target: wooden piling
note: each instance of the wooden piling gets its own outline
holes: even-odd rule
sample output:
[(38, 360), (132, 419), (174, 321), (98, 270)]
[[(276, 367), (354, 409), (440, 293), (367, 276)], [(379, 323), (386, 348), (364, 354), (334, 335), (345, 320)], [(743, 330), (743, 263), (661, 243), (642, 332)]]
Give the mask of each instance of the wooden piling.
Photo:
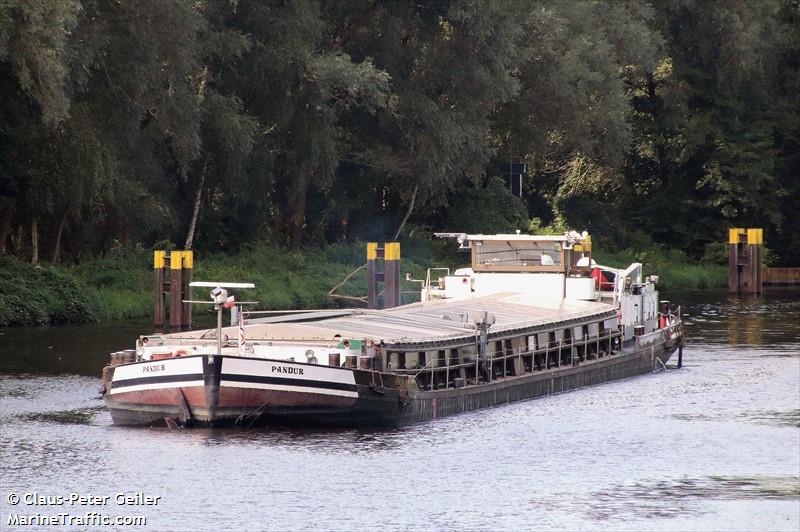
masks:
[(739, 264), (739, 248), (741, 229), (737, 228), (729, 228), (729, 242), (728, 242), (729, 258), (728, 289), (730, 293), (739, 293), (739, 275), (740, 271)]
[(401, 305), (400, 296), (400, 244), (396, 242), (384, 244), (384, 308), (391, 308)]
[(161, 250), (155, 250), (153, 263), (154, 273), (154, 314), (153, 323), (155, 327), (163, 327), (164, 323), (164, 278), (165, 256), (165, 251)]
[[(193, 263), (193, 254), (192, 250), (182, 251), (182, 300), (192, 300), (192, 289), (190, 285), (192, 281)], [(184, 328), (190, 328), (192, 324), (192, 303), (183, 303), (181, 326)]]
[(170, 255), (170, 326), (176, 328), (181, 327), (182, 321), (182, 310), (183, 306), (182, 299), (182, 259), (183, 253), (179, 251), (172, 251)]
[[(400, 291), (400, 244), (395, 242), (386, 243), (380, 248), (376, 242), (368, 242), (367, 247), (367, 300), (369, 308), (391, 308), (401, 304)], [(383, 285), (384, 292), (383, 305), (379, 303), (379, 284)], [(383, 262), (383, 271), (379, 270), (379, 261)]]
[(377, 281), (377, 268), (376, 264), (377, 258), (377, 243), (373, 242), (368, 242), (366, 251), (367, 257), (367, 275), (368, 283), (367, 292), (368, 308), (373, 309), (378, 309), (378, 301), (377, 296), (378, 292)]
[(746, 293), (757, 294), (762, 292), (763, 278), (762, 273), (763, 251), (763, 230), (759, 228), (730, 228), (728, 245), (729, 249), (729, 259), (728, 288), (731, 293)]
[(748, 268), (748, 282), (746, 288), (747, 292), (756, 294), (762, 292), (762, 270), (763, 230), (759, 228), (752, 228), (747, 230)]
[[(173, 250), (168, 254), (163, 250), (154, 250), (154, 327), (163, 328), (165, 321), (165, 296), (169, 292), (169, 323), (171, 327), (192, 327), (192, 311), (190, 303), (183, 303), (183, 300), (192, 300), (192, 291), (191, 287), (193, 266), (193, 252)], [(169, 274), (166, 273), (168, 261)]]

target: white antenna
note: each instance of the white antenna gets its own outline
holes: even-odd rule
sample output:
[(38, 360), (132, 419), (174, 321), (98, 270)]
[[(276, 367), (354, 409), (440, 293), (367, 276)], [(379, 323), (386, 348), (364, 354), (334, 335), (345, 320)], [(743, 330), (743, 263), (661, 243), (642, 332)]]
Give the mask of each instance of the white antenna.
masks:
[(227, 288), (255, 288), (254, 283), (231, 283), (195, 281), (190, 283), (190, 287)]
[[(213, 304), (217, 314), (217, 355), (221, 357), (222, 349), (222, 310), (229, 305), (235, 305), (232, 296), (229, 302), (227, 288), (255, 288), (254, 283), (232, 283), (210, 282), (196, 281), (190, 283), (190, 287), (203, 287), (212, 288), (210, 293), (211, 301), (198, 301), (184, 300), (183, 303), (196, 303)], [(239, 305), (246, 304), (256, 304), (256, 301), (238, 302)], [(209, 363), (213, 363), (213, 357), (209, 357)]]

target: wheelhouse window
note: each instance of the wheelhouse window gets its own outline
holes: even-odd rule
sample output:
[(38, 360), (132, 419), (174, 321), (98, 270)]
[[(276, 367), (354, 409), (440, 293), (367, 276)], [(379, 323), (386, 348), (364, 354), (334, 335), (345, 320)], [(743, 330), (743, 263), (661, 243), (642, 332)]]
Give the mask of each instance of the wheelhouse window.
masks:
[(473, 269), (488, 271), (534, 271), (538, 270), (543, 271), (561, 270), (563, 266), (563, 253), (560, 242), (540, 241), (519, 241), (486, 240), (473, 242)]

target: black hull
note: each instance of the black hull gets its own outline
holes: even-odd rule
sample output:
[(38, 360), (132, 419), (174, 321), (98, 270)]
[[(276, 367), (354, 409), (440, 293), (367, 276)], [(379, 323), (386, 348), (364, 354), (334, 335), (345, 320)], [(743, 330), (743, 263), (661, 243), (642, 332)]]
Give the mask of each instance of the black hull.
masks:
[[(254, 427), (279, 426), (330, 427), (398, 426), (569, 391), (648, 373), (663, 367), (678, 347), (659, 342), (633, 352), (624, 352), (572, 366), (535, 371), (514, 377), (507, 377), (485, 384), (431, 391), (412, 389), (406, 392), (394, 387), (376, 387), (373, 373), (355, 369), (357, 394), (349, 401), (340, 401), (336, 404), (324, 404), (324, 399), (315, 402), (296, 398), (300, 395), (283, 391), (278, 404), (271, 399), (260, 406), (228, 404), (219, 404), (219, 395), (226, 392), (224, 384), (220, 390), (219, 371), (205, 378), (206, 405), (188, 407), (182, 399), (183, 395), (175, 390), (179, 400), (171, 404), (150, 404), (116, 401), (107, 393), (105, 397), (115, 425), (161, 426), (174, 424), (198, 427)], [(383, 374), (388, 381), (392, 374)], [(210, 367), (204, 359), (204, 369)]]

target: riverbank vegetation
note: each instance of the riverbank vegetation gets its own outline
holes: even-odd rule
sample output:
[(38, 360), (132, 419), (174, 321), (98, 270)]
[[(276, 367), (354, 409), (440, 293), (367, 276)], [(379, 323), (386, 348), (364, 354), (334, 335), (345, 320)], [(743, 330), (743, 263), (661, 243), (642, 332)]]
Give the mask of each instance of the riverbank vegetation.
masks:
[[(43, 264), (35, 266), (10, 258), (0, 258), (0, 326), (91, 321), (113, 321), (151, 316), (153, 311), (152, 253), (144, 250), (133, 250), (84, 261), (79, 265), (63, 265)], [(352, 271), (364, 263), (365, 245), (359, 242), (290, 251), (270, 245), (247, 245), (235, 253), (199, 255), (194, 272), (195, 279), (254, 282), (256, 290), (239, 291), (240, 297), (259, 301), (259, 308), (274, 309), (325, 308), (337, 306), (338, 302), (327, 294)], [(409, 241), (403, 251), (414, 256), (403, 256), (403, 273), (408, 272), (416, 279), (423, 278), (427, 267), (453, 263), (453, 257), (444, 256), (445, 242)], [(357, 298), (366, 294), (366, 280), (363, 274), (340, 286), (334, 293)], [(411, 292), (420, 289), (418, 284), (404, 283), (404, 290)], [(196, 289), (200, 298), (206, 299), (205, 289)], [(413, 301), (416, 294), (404, 294), (405, 301)], [(348, 301), (343, 304), (358, 304)]]
[[(0, 5), (0, 252), (5, 301), (24, 306), (1, 310), (7, 322), (75, 320), (75, 308), (60, 301), (59, 275), (85, 287), (87, 320), (137, 316), (149, 303), (149, 249), (169, 247), (197, 250), (200, 270), (219, 263), (220, 274), (267, 272), (283, 283), (261, 297), (277, 307), (333, 304), (317, 294), (352, 265), (363, 240), (421, 242), (434, 230), (493, 232), (534, 227), (589, 230), (599, 249), (627, 255), (649, 254), (675, 275), (662, 274), (666, 283), (712, 286), (719, 281), (708, 252), (727, 239), (727, 227), (763, 227), (774, 265), (800, 265), (800, 13), (797, 0), (653, 0), (564, 2), (548, 0), (331, 1), (281, 2), (271, 0), (126, 2), (4, 0)], [(309, 275), (307, 281), (294, 280), (295, 271)]]
[[(30, 264), (11, 258), (0, 258), (0, 326), (99, 321), (118, 321), (133, 318), (149, 318), (153, 310), (152, 254), (144, 249), (87, 260), (79, 265)], [(336, 301), (328, 293), (351, 272), (364, 263), (365, 246), (362, 242), (291, 251), (270, 245), (247, 245), (236, 253), (208, 255), (199, 254), (195, 264), (194, 278), (206, 280), (232, 280), (254, 282), (256, 290), (239, 291), (240, 297), (259, 301), (259, 309), (307, 309), (359, 304), (351, 300)], [(644, 261), (646, 273), (661, 275), (659, 286), (664, 292), (724, 287), (727, 280), (725, 266), (712, 264), (690, 264), (683, 253), (677, 252), (623, 250), (615, 253), (598, 253), (597, 260), (602, 264), (621, 267), (635, 261)], [(407, 271), (413, 279), (424, 279), (427, 267), (446, 265), (452, 268), (467, 266), (469, 254), (459, 254), (454, 243), (406, 239), (402, 243), (402, 278)], [(357, 297), (366, 295), (366, 276), (361, 272), (336, 290), (336, 294)], [(402, 280), (401, 285), (403, 302), (418, 301), (419, 284)], [(205, 298), (205, 289), (197, 289), (196, 298)], [(197, 315), (206, 310), (197, 308)]]

